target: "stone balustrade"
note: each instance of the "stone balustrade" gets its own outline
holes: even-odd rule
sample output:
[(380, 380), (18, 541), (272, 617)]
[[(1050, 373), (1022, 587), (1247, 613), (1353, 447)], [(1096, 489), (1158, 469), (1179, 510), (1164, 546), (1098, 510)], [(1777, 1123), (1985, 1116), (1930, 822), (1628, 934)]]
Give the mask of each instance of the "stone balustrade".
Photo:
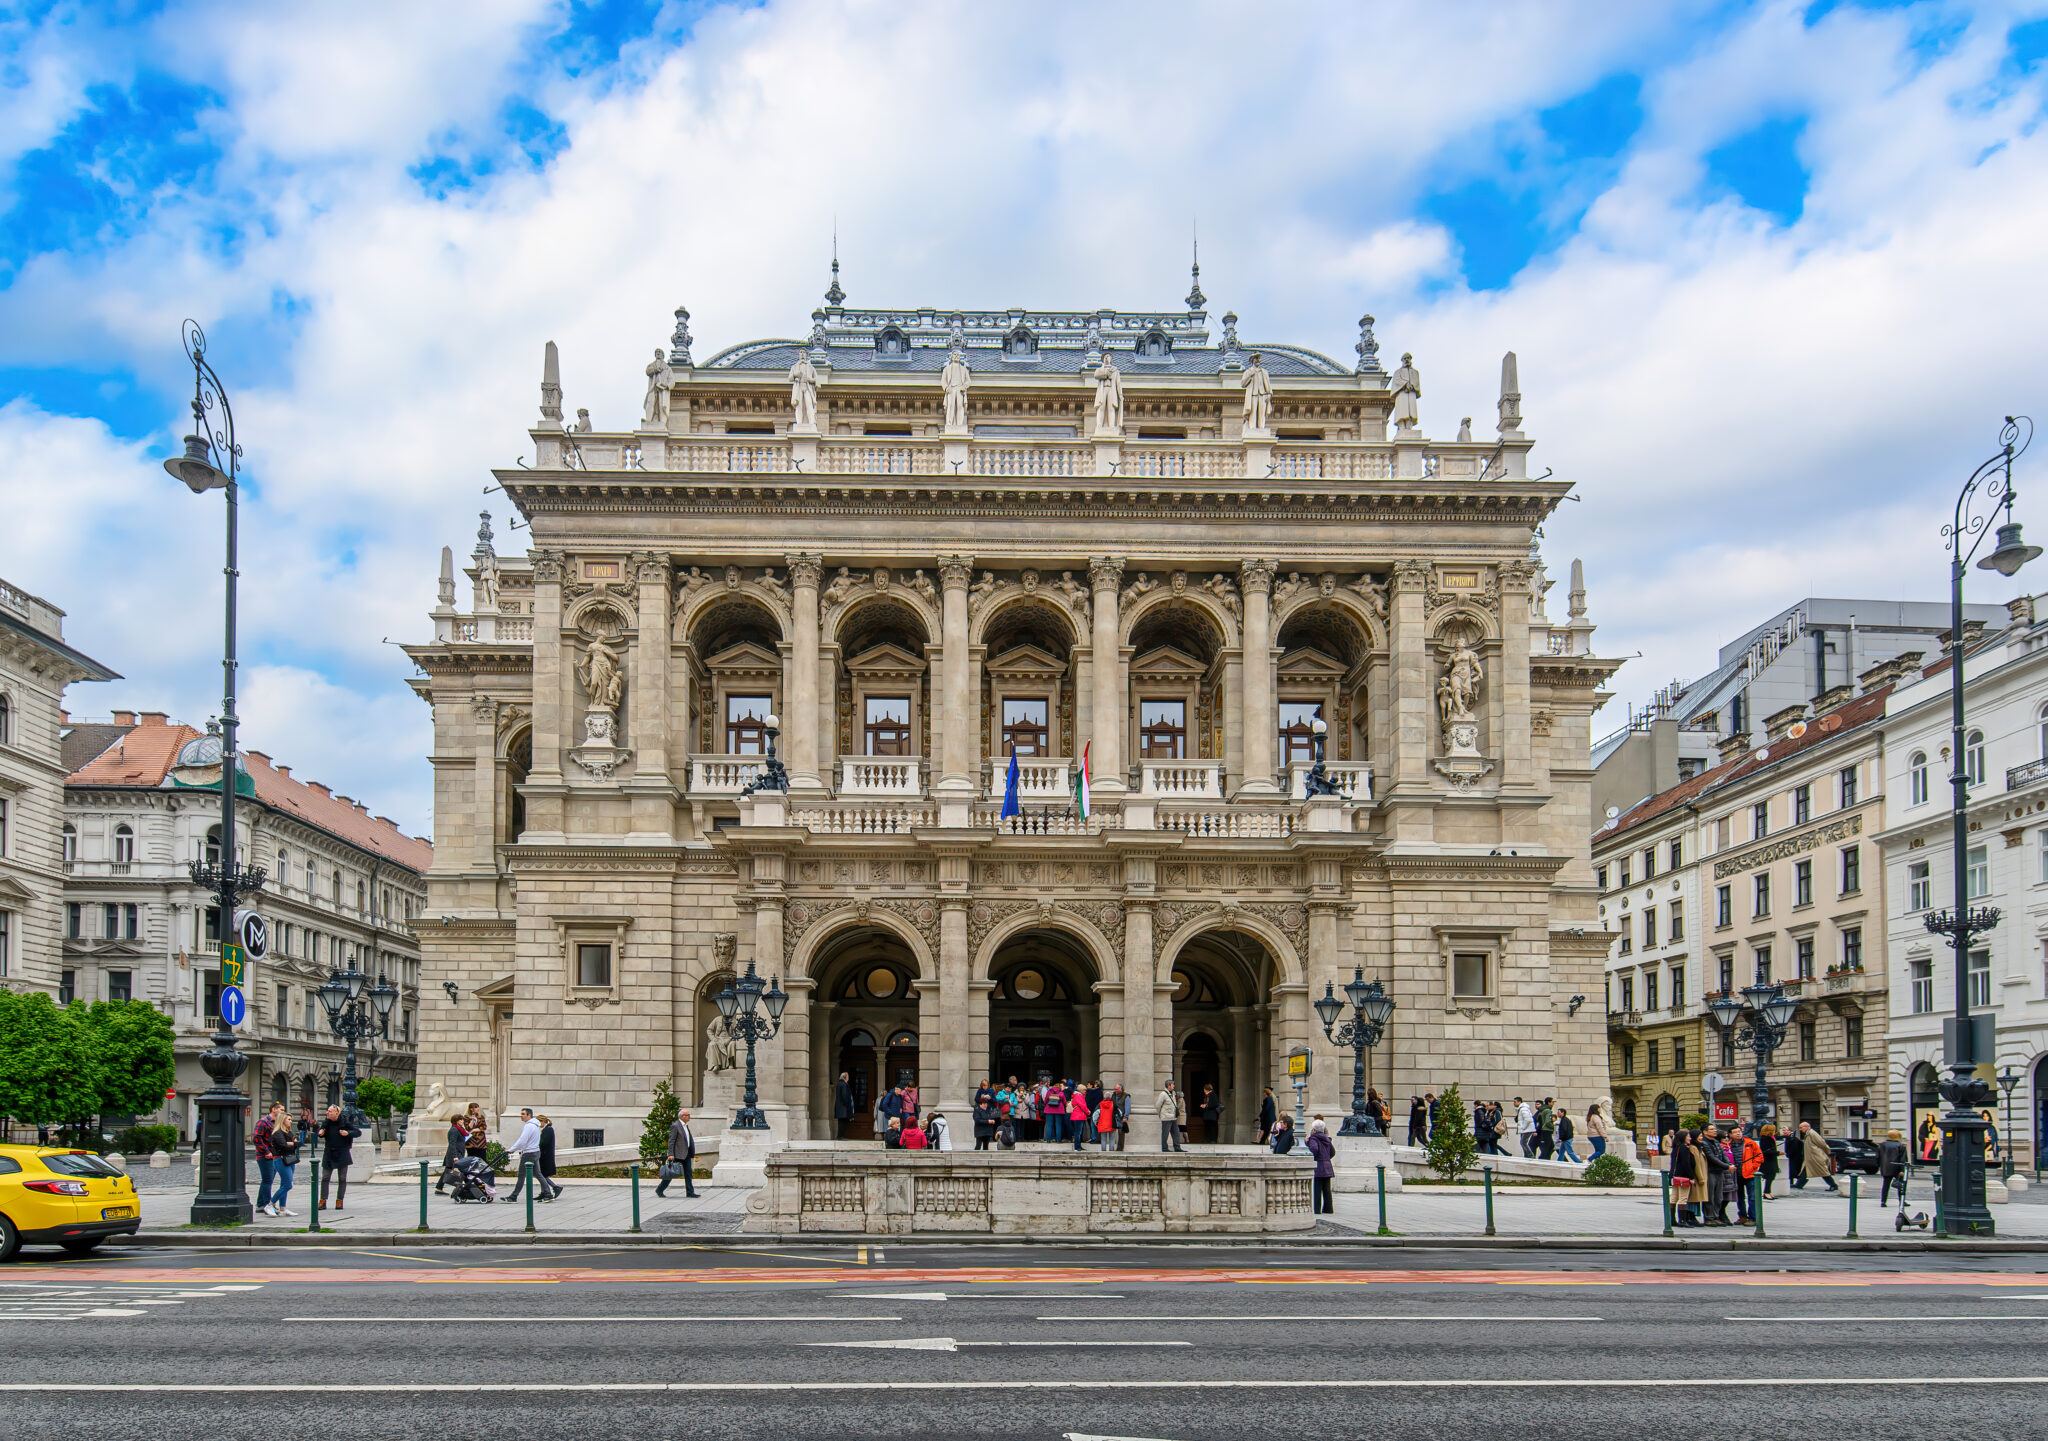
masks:
[(759, 778), (765, 765), (763, 756), (691, 755), (690, 759), (690, 793), (699, 796), (735, 796)]
[[(1372, 798), (1370, 764), (1362, 762), (1325, 762), (1325, 776), (1346, 801), (1361, 804), (1368, 803)], [(1289, 778), (1288, 793), (1295, 800), (1306, 799), (1306, 780), (1313, 767), (1310, 762), (1295, 761), (1288, 765)]]
[(1286, 838), (1295, 831), (1295, 816), (1291, 811), (1272, 809), (1173, 808), (1161, 807), (1157, 813), (1156, 828), (1163, 831), (1175, 831), (1193, 838)]
[[(1019, 780), (1018, 795), (1021, 802), (1073, 802), (1072, 779), (1074, 762), (1069, 758), (1041, 757), (1018, 757)], [(1000, 800), (1006, 795), (1010, 756), (988, 758), (989, 798)]]
[(922, 764), (918, 758), (841, 757), (838, 794), (849, 797), (918, 797), (922, 795)]
[(1219, 801), (1223, 799), (1223, 763), (1219, 760), (1160, 761), (1145, 760), (1140, 762), (1140, 794), (1164, 800), (1206, 800)]
[(1260, 1147), (1206, 1146), (1179, 1153), (1035, 1151), (902, 1152), (819, 1142), (789, 1144), (766, 1159), (766, 1186), (748, 1198), (743, 1230), (759, 1233), (1074, 1235), (1303, 1232), (1313, 1229), (1311, 1159), (1305, 1155), (1276, 1156)]

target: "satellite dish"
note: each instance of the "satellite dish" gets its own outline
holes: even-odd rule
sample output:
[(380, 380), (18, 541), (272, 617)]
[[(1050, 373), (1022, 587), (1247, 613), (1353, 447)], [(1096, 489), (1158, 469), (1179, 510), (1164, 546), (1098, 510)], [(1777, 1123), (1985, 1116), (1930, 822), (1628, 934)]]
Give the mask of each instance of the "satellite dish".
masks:
[(1790, 739), (1798, 739), (1804, 736), (1808, 728), (1804, 721), (1794, 723), (1788, 730), (1787, 734)]
[(1606, 818), (1611, 821), (1617, 818), (1619, 814), (1619, 807), (1611, 804), (1606, 810)]

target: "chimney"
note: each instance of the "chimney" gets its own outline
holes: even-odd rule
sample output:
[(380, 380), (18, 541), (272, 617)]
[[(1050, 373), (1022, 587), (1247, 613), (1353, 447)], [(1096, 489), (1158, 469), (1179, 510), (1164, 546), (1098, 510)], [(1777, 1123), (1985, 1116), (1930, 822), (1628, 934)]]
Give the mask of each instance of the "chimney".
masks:
[(149, 726), (163, 726), (167, 724), (167, 713), (144, 711), (139, 713), (141, 724)]
[(60, 726), (69, 726), (70, 720), (67, 709), (60, 709), (59, 715), (60, 719)]
[(136, 714), (131, 711), (114, 711), (113, 720), (116, 725), (134, 726), (137, 722)]
[(272, 765), (271, 758), (265, 753), (252, 749), (242, 751), (242, 756), (260, 761), (267, 766)]
[(316, 782), (307, 782), (308, 787), (320, 795), (332, 798), (332, 793), (328, 786), (322, 783)]
[(2012, 623), (2017, 626), (2033, 626), (2035, 618), (2034, 598), (2030, 596), (2021, 596), (2007, 602), (2007, 607)]
[(1750, 740), (1747, 732), (1738, 732), (1720, 740), (1716, 747), (1719, 762), (1724, 765), (1736, 761), (1750, 749)]
[(290, 767), (272, 762), (272, 767), (279, 776), (288, 779), (290, 778)]
[(1804, 702), (1784, 708), (1765, 719), (1766, 737), (1767, 743), (1774, 743), (1785, 736), (1794, 724), (1804, 719), (1806, 710)]
[(1925, 652), (1906, 652), (1880, 663), (1861, 674), (1858, 679), (1862, 689), (1866, 692), (1896, 681), (1902, 680), (1920, 671)]
[(1854, 697), (1854, 686), (1846, 683), (1829, 688), (1814, 700), (1813, 707), (1816, 717), (1839, 707)]

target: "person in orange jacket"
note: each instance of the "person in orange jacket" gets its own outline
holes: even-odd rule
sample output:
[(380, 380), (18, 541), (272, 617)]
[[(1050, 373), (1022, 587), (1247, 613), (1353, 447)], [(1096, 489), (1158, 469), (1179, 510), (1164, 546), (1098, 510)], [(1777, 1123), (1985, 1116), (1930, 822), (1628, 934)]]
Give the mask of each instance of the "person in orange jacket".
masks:
[(1738, 1219), (1746, 1223), (1753, 1223), (1754, 1219), (1751, 1209), (1751, 1193), (1749, 1184), (1763, 1166), (1763, 1148), (1752, 1134), (1738, 1130), (1731, 1139), (1731, 1148), (1739, 1148), (1737, 1156), (1741, 1184), (1738, 1188)]

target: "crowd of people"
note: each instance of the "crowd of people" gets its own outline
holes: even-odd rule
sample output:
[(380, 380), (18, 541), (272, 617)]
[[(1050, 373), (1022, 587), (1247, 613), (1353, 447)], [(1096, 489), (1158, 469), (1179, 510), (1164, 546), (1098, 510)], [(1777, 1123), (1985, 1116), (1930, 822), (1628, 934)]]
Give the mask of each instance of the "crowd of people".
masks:
[[(286, 1205), (301, 1161), (316, 1152), (321, 1165), (319, 1206), (323, 1209), (344, 1210), (353, 1141), (362, 1134), (360, 1123), (345, 1115), (338, 1105), (327, 1106), (324, 1118), (316, 1119), (311, 1105), (304, 1106), (295, 1120), (283, 1102), (273, 1102), (267, 1114), (258, 1120), (251, 1134), (260, 1177), (256, 1210), (273, 1218), (300, 1214)], [(331, 1206), (327, 1197), (336, 1196)]]
[[(449, 1117), (441, 1173), (436, 1186), (437, 1195), (456, 1190), (458, 1200), (463, 1198), (462, 1180), (466, 1175), (483, 1193), (483, 1199), (495, 1201), (494, 1170), (489, 1164), (489, 1122), (479, 1103), (471, 1102), (463, 1112)], [(558, 1198), (563, 1188), (553, 1180), (556, 1170), (556, 1135), (550, 1118), (529, 1108), (521, 1108), (519, 1129), (506, 1153), (516, 1178), (509, 1200), (518, 1200), (530, 1174), (535, 1202), (550, 1202)]]

